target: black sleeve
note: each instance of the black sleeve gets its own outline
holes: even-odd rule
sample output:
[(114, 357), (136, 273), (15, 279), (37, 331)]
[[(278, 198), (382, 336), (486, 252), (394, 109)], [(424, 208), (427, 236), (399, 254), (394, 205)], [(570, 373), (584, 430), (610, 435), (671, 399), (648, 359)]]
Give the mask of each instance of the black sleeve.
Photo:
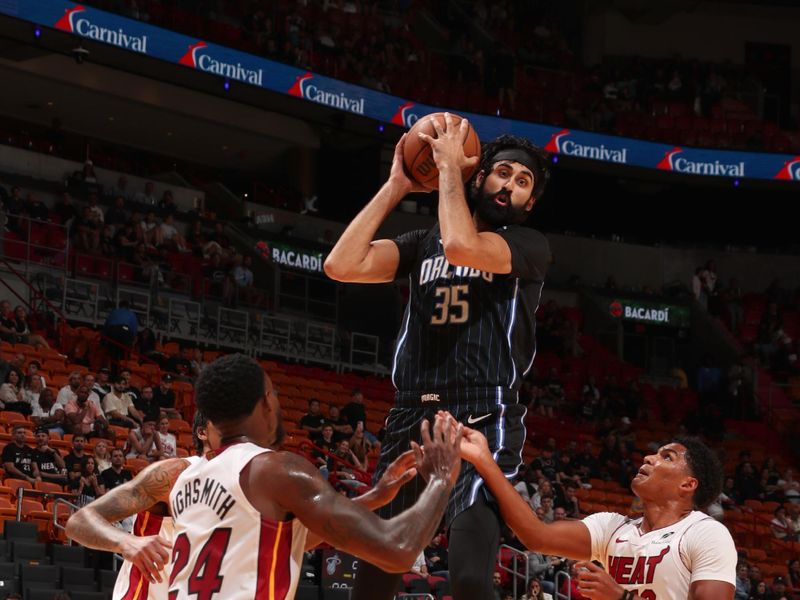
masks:
[(2, 455), (2, 463), (9, 462), (15, 462), (15, 455), (10, 443), (3, 448)]
[(536, 281), (543, 281), (551, 259), (549, 243), (546, 237), (538, 231), (530, 228), (518, 226), (509, 226), (509, 227), (496, 231), (507, 243), (511, 252), (512, 262), (511, 275)]
[(413, 268), (417, 258), (419, 244), (429, 232), (426, 230), (414, 230), (401, 235), (393, 240), (398, 248), (400, 256), (397, 271), (395, 277), (399, 279), (407, 277)]

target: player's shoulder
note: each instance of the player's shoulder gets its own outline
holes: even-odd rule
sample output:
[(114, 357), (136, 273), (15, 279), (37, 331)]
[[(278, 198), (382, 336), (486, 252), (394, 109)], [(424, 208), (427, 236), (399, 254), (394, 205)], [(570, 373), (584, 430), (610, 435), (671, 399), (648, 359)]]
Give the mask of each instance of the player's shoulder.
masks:
[(524, 225), (514, 224), (510, 224), (499, 228), (496, 231), (501, 237), (530, 244), (549, 249), (549, 242), (547, 236), (539, 230)]
[(693, 522), (687, 526), (683, 538), (689, 544), (698, 544), (718, 543), (726, 541), (733, 543), (733, 539), (729, 530), (725, 525), (712, 517), (702, 512), (697, 511), (692, 514)]
[(586, 517), (582, 520), (585, 524), (593, 526), (591, 529), (600, 530), (606, 533), (612, 532), (630, 524), (636, 524), (640, 520), (615, 512), (596, 512)]

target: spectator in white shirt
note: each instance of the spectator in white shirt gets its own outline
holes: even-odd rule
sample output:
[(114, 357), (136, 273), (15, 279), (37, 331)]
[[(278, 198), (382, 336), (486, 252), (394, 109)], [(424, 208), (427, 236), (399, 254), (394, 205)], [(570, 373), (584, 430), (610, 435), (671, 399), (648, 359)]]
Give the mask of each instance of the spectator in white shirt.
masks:
[(82, 377), (80, 371), (74, 371), (69, 374), (68, 384), (61, 388), (58, 393), (56, 401), (62, 408), (72, 400), (76, 399), (77, 395), (76, 393), (81, 383)]
[(177, 456), (176, 450), (177, 444), (175, 436), (171, 433), (169, 433), (169, 419), (165, 417), (159, 420), (157, 434), (160, 439), (162, 451), (161, 458), (171, 458)]

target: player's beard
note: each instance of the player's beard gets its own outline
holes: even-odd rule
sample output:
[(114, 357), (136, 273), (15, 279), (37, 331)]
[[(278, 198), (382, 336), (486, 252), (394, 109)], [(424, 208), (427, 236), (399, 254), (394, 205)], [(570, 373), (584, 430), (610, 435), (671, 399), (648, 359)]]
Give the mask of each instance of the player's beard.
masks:
[[(485, 178), (478, 187), (469, 187), (470, 203), (481, 221), (496, 229), (505, 225), (523, 223), (530, 213), (523, 207), (516, 207), (511, 203), (511, 193), (502, 188), (496, 192), (492, 193), (485, 190), (486, 180)], [(497, 197), (505, 201), (505, 205), (499, 205), (496, 201)]]

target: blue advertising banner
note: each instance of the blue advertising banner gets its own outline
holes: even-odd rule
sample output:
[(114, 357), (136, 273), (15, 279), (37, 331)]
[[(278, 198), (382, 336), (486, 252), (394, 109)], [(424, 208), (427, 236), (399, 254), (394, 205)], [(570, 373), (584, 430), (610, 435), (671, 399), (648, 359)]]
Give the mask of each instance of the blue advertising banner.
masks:
[[(347, 83), (266, 59), (65, 0), (0, 0), (0, 13), (187, 67), (371, 118), (409, 128), (423, 115), (444, 109), (418, 103)], [(506, 132), (524, 136), (553, 153), (612, 163), (677, 172), (691, 175), (800, 181), (800, 156), (691, 148), (562, 128), (458, 111), (468, 117), (481, 139), (488, 140)]]

